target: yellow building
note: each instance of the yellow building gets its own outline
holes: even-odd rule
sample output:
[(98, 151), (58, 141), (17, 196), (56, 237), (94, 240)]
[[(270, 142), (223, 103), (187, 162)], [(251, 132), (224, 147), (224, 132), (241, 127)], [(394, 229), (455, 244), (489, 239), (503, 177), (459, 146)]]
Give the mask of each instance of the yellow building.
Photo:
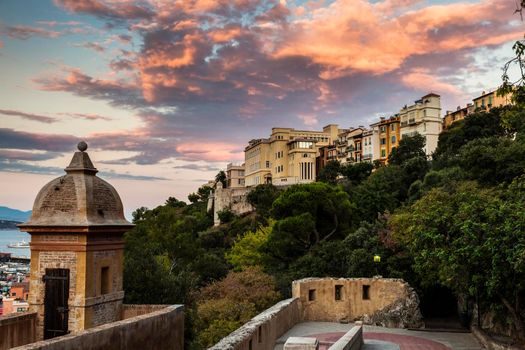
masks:
[(449, 127), (450, 125), (456, 121), (464, 119), (466, 116), (474, 111), (474, 107), (473, 104), (469, 103), (466, 107), (462, 108), (459, 105), (456, 110), (457, 111), (447, 111), (443, 119), (443, 127), (444, 129)]
[(496, 90), (486, 93), (484, 90), (480, 96), (473, 99), (474, 106), (474, 110), (476, 111), (481, 109), (482, 110), (488, 111), (493, 108), (508, 105), (511, 103), (511, 96), (510, 94), (503, 96), (498, 96)]
[(446, 128), (456, 121), (464, 119), (468, 115), (474, 112), (481, 111), (488, 111), (494, 107), (498, 107), (505, 106), (511, 104), (511, 95), (509, 94), (502, 96), (498, 96), (496, 90), (486, 93), (484, 90), (481, 95), (473, 99), (473, 103), (469, 103), (466, 107), (462, 108), (458, 107), (456, 111), (447, 111), (447, 113), (443, 119), (443, 127)]
[(379, 160), (384, 163), (387, 162), (389, 156), (393, 148), (398, 146), (399, 141), (400, 137), (400, 119), (398, 115), (387, 118), (383, 118), (378, 122), (370, 125), (373, 131), (373, 134), (378, 140), (375, 141), (375, 145), (377, 145)]
[(337, 125), (331, 124), (324, 127), (322, 131), (297, 130), (292, 128), (272, 128), (271, 138), (251, 140), (245, 150), (245, 186), (250, 187), (266, 183), (272, 183), (276, 185), (286, 185), (311, 182), (315, 181), (316, 175), (316, 158), (319, 153), (319, 148), (330, 144), (336, 140), (340, 131)]

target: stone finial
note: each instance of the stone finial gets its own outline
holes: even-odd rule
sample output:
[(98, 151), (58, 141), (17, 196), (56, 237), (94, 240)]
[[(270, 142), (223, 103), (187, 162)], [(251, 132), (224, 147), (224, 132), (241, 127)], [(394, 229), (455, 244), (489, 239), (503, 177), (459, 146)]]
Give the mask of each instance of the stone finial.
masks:
[(79, 151), (84, 152), (88, 149), (88, 146), (86, 142), (84, 141), (82, 141), (78, 143), (77, 147)]

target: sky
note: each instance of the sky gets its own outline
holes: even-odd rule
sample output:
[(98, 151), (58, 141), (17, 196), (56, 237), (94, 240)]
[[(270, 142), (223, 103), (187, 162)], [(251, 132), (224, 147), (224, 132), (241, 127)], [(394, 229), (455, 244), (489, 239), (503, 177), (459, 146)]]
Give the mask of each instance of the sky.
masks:
[(316, 130), (334, 122), (344, 128), (370, 124), (382, 116), (388, 116), (430, 92), (441, 94), (442, 113), (464, 105), (474, 97), (500, 85), (503, 64), (512, 57), (512, 43), (523, 38), (524, 28), (512, 0), (457, 1), (449, 0), (311, 0), (0, 0), (0, 204), (23, 210), (31, 209), (35, 196), (44, 184), (63, 173), (80, 141), (85, 140), (89, 146), (88, 152), (101, 177), (113, 184), (121, 196), (127, 215), (142, 205), (151, 208), (161, 204), (170, 196), (183, 200), (230, 162), (241, 164), (244, 157), (243, 150), (250, 139), (268, 137), (274, 126)]

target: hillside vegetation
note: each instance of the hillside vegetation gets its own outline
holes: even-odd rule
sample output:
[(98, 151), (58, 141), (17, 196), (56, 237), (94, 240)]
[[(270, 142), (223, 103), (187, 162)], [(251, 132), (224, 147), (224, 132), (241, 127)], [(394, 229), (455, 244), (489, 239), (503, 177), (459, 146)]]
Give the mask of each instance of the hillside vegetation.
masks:
[[(134, 214), (135, 229), (126, 234), (125, 274), (126, 303), (185, 303), (187, 308), (186, 340), (188, 348), (201, 349), (211, 345), (278, 300), (290, 296), (291, 281), (305, 277), (369, 277), (377, 275), (404, 278), (422, 294), (427, 286), (440, 285), (451, 289), (470, 313), (477, 304), (486, 312), (492, 312), (500, 318), (514, 338), (523, 341), (525, 313), (525, 154), (524, 113), (522, 109), (499, 108), (486, 112), (473, 113), (441, 134), (438, 148), (430, 161), (424, 154), (424, 137), (403, 138), (385, 166), (328, 164), (319, 177), (320, 182), (294, 186), (282, 191), (270, 185), (260, 185), (248, 196), (257, 211), (244, 217), (222, 212), (222, 225), (213, 228), (211, 215), (206, 212), (207, 190), (190, 195), (193, 204), (189, 205), (170, 197), (164, 205), (153, 209), (139, 208)], [(375, 264), (372, 257), (381, 255), (381, 263)]]

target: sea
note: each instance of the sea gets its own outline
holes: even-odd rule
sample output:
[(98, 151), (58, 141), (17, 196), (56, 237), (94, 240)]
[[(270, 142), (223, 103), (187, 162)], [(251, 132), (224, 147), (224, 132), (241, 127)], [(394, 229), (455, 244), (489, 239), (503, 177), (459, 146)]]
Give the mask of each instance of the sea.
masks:
[(30, 236), (28, 233), (17, 230), (0, 230), (0, 252), (12, 253), (13, 256), (30, 257), (30, 248), (11, 248), (7, 247), (8, 244), (12, 244), (23, 241), (28, 242), (30, 241)]

